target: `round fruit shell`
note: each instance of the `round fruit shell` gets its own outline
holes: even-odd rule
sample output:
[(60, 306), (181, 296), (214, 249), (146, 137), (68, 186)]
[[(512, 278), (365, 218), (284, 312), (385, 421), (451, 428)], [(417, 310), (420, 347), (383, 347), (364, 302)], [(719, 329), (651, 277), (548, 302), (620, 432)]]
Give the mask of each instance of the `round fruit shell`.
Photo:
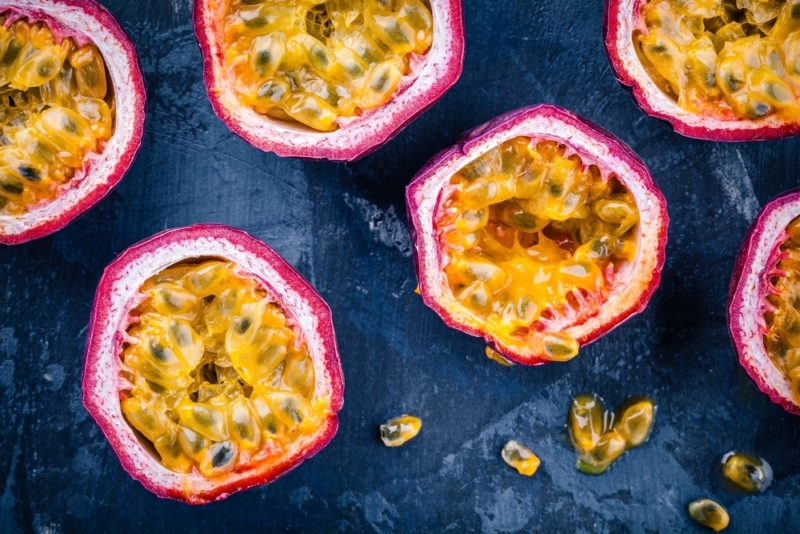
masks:
[[(344, 382), (329, 307), (300, 274), (264, 243), (241, 231), (221, 225), (197, 225), (162, 232), (127, 249), (105, 269), (97, 290), (89, 326), (83, 381), (83, 403), (104, 433), (125, 470), (148, 489), (160, 497), (167, 497), (193, 504), (202, 504), (223, 499), (232, 493), (251, 487), (268, 483), (293, 469), (325, 447), (335, 435), (338, 427), (338, 413), (343, 405)], [(146, 449), (122, 414), (120, 403), (120, 389), (126, 386), (119, 376), (123, 366), (120, 357), (124, 342), (129, 341), (125, 331), (132, 322), (131, 311), (144, 299), (138, 290), (148, 278), (183, 260), (202, 257), (220, 258), (233, 262), (245, 273), (258, 279), (271, 296), (280, 304), (306, 344), (314, 362), (317, 396), (330, 399), (330, 414), (315, 433), (296, 440), (278, 460), (253, 465), (218, 478), (207, 479), (197, 471), (181, 475), (166, 468)]]
[(435, 220), (443, 189), (455, 172), (490, 149), (516, 137), (529, 137), (534, 141), (555, 140), (567, 146), (567, 153), (577, 153), (586, 164), (595, 163), (604, 174), (613, 172), (634, 197), (640, 214), (640, 231), (636, 256), (631, 263), (616, 273), (611, 292), (593, 315), (587, 315), (569, 307), (560, 319), (547, 325), (549, 330), (566, 332), (584, 345), (595, 340), (635, 314), (644, 310), (659, 283), (665, 259), (668, 219), (665, 200), (644, 165), (626, 145), (598, 127), (559, 107), (547, 104), (519, 109), (501, 116), (467, 133), (459, 143), (433, 157), (407, 187), (406, 198), (421, 294), (424, 302), (441, 316), (446, 324), (471, 335), (482, 337), (489, 345), (517, 363), (532, 365), (547, 363), (547, 358), (527, 347), (523, 349), (508, 346), (483, 331), (481, 322), (455, 300), (443, 270), (446, 260), (437, 242)]
[(763, 335), (767, 329), (764, 315), (770, 307), (766, 296), (776, 293), (770, 279), (781, 274), (776, 265), (784, 254), (780, 248), (787, 238), (786, 229), (789, 223), (800, 215), (800, 191), (790, 191), (776, 198), (767, 204), (755, 219), (744, 242), (734, 268), (729, 294), (728, 319), (730, 334), (741, 364), (760, 390), (790, 413), (800, 414), (800, 406), (792, 392), (792, 387), (784, 372), (775, 365), (766, 350), (763, 340)]
[(0, 214), (0, 244), (12, 245), (22, 243), (48, 235), (61, 229), (99, 202), (120, 182), (131, 165), (141, 144), (144, 128), (146, 95), (144, 82), (134, 45), (108, 11), (93, 0), (5, 0), (0, 7), (0, 13), (6, 15), (5, 23), (7, 27), (22, 18), (30, 22), (45, 21), (58, 39), (72, 37), (79, 46), (89, 43), (95, 44), (103, 56), (114, 92), (115, 104), (115, 131), (100, 153), (91, 152), (86, 155), (83, 167), (64, 185), (53, 200), (34, 205), (22, 215)]
[(203, 56), (206, 88), (214, 111), (229, 129), (257, 148), (285, 157), (347, 161), (357, 160), (382, 146), (438, 100), (459, 78), (462, 70), (465, 43), (461, 0), (430, 0), (435, 25), (433, 45), (424, 56), (412, 55), (411, 72), (406, 76), (392, 99), (382, 107), (366, 111), (357, 116), (340, 118), (338, 129), (332, 132), (319, 132), (295, 123), (273, 119), (259, 113), (241, 103), (222, 64), (223, 50), (218, 40), (227, 3), (214, 0), (194, 0), (195, 31)]
[(669, 122), (677, 133), (695, 139), (718, 141), (755, 141), (788, 137), (800, 133), (800, 123), (790, 123), (774, 115), (763, 119), (755, 120), (733, 118), (726, 120), (690, 112), (681, 107), (655, 83), (642, 64), (632, 38), (634, 31), (647, 31), (641, 13), (646, 0), (606, 0), (604, 20), (605, 44), (612, 68), (619, 82), (632, 90), (635, 100), (641, 109), (649, 115)]

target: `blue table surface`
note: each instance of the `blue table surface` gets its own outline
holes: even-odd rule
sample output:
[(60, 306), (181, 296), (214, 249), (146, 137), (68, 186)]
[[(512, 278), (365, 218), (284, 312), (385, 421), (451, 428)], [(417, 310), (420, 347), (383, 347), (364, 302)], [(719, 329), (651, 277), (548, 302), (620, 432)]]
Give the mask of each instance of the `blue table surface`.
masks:
[[(738, 365), (727, 333), (725, 305), (733, 260), (750, 222), (766, 200), (798, 184), (800, 139), (748, 144), (721, 144), (688, 140), (642, 112), (613, 77), (602, 43), (602, 0), (465, 0), (467, 51), (463, 77), (445, 97), (378, 152), (354, 164), (302, 161), (261, 153), (231, 133), (213, 114), (205, 92), (189, 0), (104, 1), (138, 46), (149, 95), (145, 143), (125, 181), (102, 203), (60, 233), (25, 245), (0, 249), (0, 430), (1, 531), (67, 532), (88, 530), (124, 532), (274, 530), (284, 531), (700, 532), (684, 511), (689, 500), (709, 495), (727, 506), (732, 517), (730, 532), (797, 531), (800, 524), (800, 420), (768, 402)], [(242, 228), (270, 244), (311, 281), (333, 310), (346, 380), (346, 400), (337, 437), (324, 451), (281, 480), (200, 509), (154, 497), (123, 471), (111, 448), (80, 402), (83, 349), (93, 293), (103, 268), (126, 247), (161, 230), (198, 222), (219, 222)], [(646, 312), (589, 347), (570, 363), (536, 368), (504, 368), (484, 359), (482, 342), (450, 329), (413, 293), (416, 285), (405, 215), (404, 187), (430, 156), (453, 143), (463, 131), (515, 107), (544, 102), (557, 104), (580, 114), (623, 138), (643, 158), (668, 200), (671, 223), (667, 262), (661, 286)], [(563, 426), (571, 395), (583, 391), (597, 392), (613, 405), (634, 394), (650, 394), (659, 405), (651, 441), (630, 453), (603, 477), (577, 473)], [(775, 482), (765, 493), (753, 497), (732, 493), (720, 482), (718, 457), (734, 448), (766, 456), (775, 470)], [(376, 425), (406, 411), (425, 421), (419, 438), (393, 451), (380, 445)], [(502, 463), (498, 452), (509, 437), (523, 441), (542, 457), (542, 469), (532, 478), (521, 477)]]

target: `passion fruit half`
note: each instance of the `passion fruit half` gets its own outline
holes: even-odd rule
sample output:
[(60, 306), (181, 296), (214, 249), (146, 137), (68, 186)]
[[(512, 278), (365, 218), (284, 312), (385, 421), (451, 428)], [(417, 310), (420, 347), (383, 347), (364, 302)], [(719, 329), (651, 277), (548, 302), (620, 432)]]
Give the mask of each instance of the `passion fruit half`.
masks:
[(732, 279), (728, 313), (730, 332), (741, 364), (762, 392), (768, 395), (770, 399), (791, 413), (800, 414), (800, 208), (800, 191), (792, 191), (778, 197), (767, 204), (754, 221), (737, 260)]
[(198, 504), (223, 499), (233, 492), (273, 481), (322, 449), (335, 435), (343, 399), (343, 380), (329, 308), (311, 286), (268, 246), (243, 232), (224, 226), (204, 225), (165, 231), (124, 251), (104, 272), (97, 291), (89, 327), (83, 383), (83, 403), (105, 434), (126, 471), (156, 495)]
[(615, 73), (623, 84), (632, 88), (636, 101), (650, 115), (670, 122), (678, 133), (694, 138), (722, 141), (743, 141), (782, 138), (800, 132), (800, 0), (717, 0), (689, 2), (682, 0), (608, 0), (606, 4), (605, 43)]
[(352, 161), (381, 146), (443, 95), (459, 78), (463, 65), (464, 37), (461, 0), (301, 0), (285, 2), (255, 0), (194, 0), (195, 31), (203, 54), (206, 86), (214, 111), (231, 130), (259, 149), (283, 156)]
[(438, 313), (449, 326), (485, 339), (489, 345), (514, 362), (531, 365), (570, 359), (577, 354), (579, 345), (590, 343), (645, 307), (659, 282), (665, 256), (668, 220), (665, 201), (643, 163), (624, 144), (597, 127), (560, 108), (544, 105), (524, 108), (499, 117), (467, 134), (457, 145), (438, 154), (417, 175), (407, 188), (407, 201), (421, 294), (425, 303)]
[(0, 211), (0, 244), (15, 244), (35, 239), (59, 230), (101, 200), (121, 179), (130, 166), (141, 143), (145, 111), (145, 88), (134, 46), (111, 15), (93, 0), (13, 0), (0, 3)]

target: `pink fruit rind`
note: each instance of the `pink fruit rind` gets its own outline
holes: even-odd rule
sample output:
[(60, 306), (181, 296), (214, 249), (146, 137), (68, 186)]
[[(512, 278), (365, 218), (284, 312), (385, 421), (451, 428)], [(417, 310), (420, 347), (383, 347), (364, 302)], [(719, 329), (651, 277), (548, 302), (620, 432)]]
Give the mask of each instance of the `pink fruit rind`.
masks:
[(730, 334), (741, 365), (763, 393), (790, 413), (800, 414), (800, 407), (794, 399), (790, 382), (781, 370), (777, 368), (767, 353), (762, 337), (766, 329), (764, 315), (767, 303), (766, 298), (772, 287), (771, 280), (781, 256), (780, 247), (787, 237), (786, 228), (791, 221), (800, 215), (800, 191), (795, 190), (783, 194), (768, 203), (753, 222), (737, 258), (731, 279), (728, 309), (728, 319)]
[(219, 44), (219, 22), (224, 14), (226, 3), (213, 0), (194, 0), (194, 15), (195, 31), (203, 56), (205, 84), (213, 110), (229, 129), (255, 147), (281, 156), (342, 161), (353, 161), (365, 156), (389, 141), (418, 116), (430, 107), (453, 86), (461, 75), (465, 43), (461, 0), (430, 0), (434, 21), (434, 38), (432, 48), (423, 56), (415, 56), (411, 63), (411, 70), (390, 102), (377, 109), (366, 111), (359, 116), (340, 119), (340, 127), (332, 132), (318, 132), (284, 121), (275, 120), (260, 114), (240, 103), (222, 66), (222, 50)]
[(436, 211), (442, 200), (443, 187), (456, 171), (488, 150), (512, 138), (523, 136), (538, 140), (557, 140), (579, 155), (587, 165), (594, 162), (605, 175), (613, 171), (634, 196), (640, 213), (640, 240), (636, 257), (630, 265), (617, 273), (612, 291), (597, 312), (589, 316), (583, 316), (574, 324), (557, 325), (584, 345), (592, 342), (630, 317), (644, 310), (659, 283), (665, 259), (668, 219), (665, 199), (653, 181), (646, 167), (630, 148), (610, 134), (587, 121), (561, 108), (550, 105), (537, 105), (506, 113), (468, 132), (456, 145), (437, 154), (422, 168), (407, 187), (406, 198), (416, 270), (424, 303), (438, 313), (448, 326), (485, 340), (488, 344), (517, 363), (532, 365), (547, 363), (544, 357), (531, 351), (520, 351), (504, 345), (490, 335), (456, 303), (443, 271), (446, 259), (439, 248), (435, 228)]
[(646, 31), (641, 15), (641, 9), (646, 0), (607, 0), (604, 15), (604, 41), (613, 71), (620, 83), (630, 88), (639, 107), (649, 115), (669, 122), (677, 133), (696, 139), (718, 141), (750, 141), (776, 139), (791, 136), (800, 132), (800, 123), (789, 123), (773, 115), (765, 119), (753, 120), (745, 119), (725, 120), (689, 112), (682, 108), (659, 88), (644, 68), (636, 52), (632, 37), (634, 30)]
[(92, 152), (87, 155), (83, 169), (79, 170), (54, 200), (31, 207), (25, 214), (18, 216), (0, 215), (0, 244), (13, 245), (36, 239), (60, 230), (100, 201), (120, 182), (131, 165), (141, 144), (144, 128), (146, 95), (144, 82), (137, 55), (133, 44), (110, 13), (94, 0), (9, 0), (0, 4), (0, 12), (9, 15), (9, 21), (25, 18), (30, 21), (46, 20), (58, 38), (73, 37), (81, 44), (92, 42), (98, 47), (105, 61), (115, 93), (116, 116), (114, 133), (100, 154)]
[[(83, 380), (83, 403), (107, 438), (125, 470), (154, 494), (194, 504), (202, 504), (223, 499), (234, 492), (270, 482), (296, 467), (326, 446), (334, 436), (338, 427), (338, 413), (343, 405), (344, 381), (329, 307), (304, 278), (267, 245), (242, 231), (220, 225), (196, 225), (162, 232), (127, 249), (106, 268), (98, 285), (89, 324)], [(230, 475), (219, 481), (205, 479), (200, 473), (180, 474), (168, 470), (142, 446), (121, 412), (119, 393), (120, 389), (121, 352), (132, 309), (142, 300), (138, 290), (149, 277), (182, 260), (196, 257), (217, 257), (232, 261), (245, 273), (258, 279), (271, 296), (280, 303), (306, 343), (315, 365), (316, 391), (330, 400), (331, 413), (315, 434), (300, 439), (275, 463), (254, 465)]]

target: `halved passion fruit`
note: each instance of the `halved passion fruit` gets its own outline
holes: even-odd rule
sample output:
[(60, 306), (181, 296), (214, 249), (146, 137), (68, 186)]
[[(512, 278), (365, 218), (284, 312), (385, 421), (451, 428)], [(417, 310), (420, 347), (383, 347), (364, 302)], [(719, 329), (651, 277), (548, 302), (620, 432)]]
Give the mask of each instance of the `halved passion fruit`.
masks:
[(464, 42), (461, 0), (195, 0), (195, 28), (204, 58), (206, 86), (215, 112), (234, 132), (256, 147), (283, 156), (354, 160), (382, 145), (442, 96), (459, 78), (463, 64)]
[(483, 338), (511, 361), (532, 365), (575, 357), (579, 345), (591, 342), (632, 315), (643, 310), (659, 282), (664, 259), (668, 220), (664, 198), (653, 182), (647, 169), (631, 150), (609, 134), (562, 109), (552, 106), (534, 106), (506, 114), (472, 131), (459, 144), (435, 156), (407, 187), (407, 203), (412, 229), (420, 291), (425, 303), (437, 312), (449, 326)]
[(638, 104), (650, 115), (669, 121), (678, 133), (695, 138), (725, 141), (741, 141), (780, 138), (800, 132), (800, 0), (608, 0), (606, 8), (606, 45), (614, 70), (622, 83), (632, 88)]
[(131, 42), (110, 14), (93, 0), (12, 0), (0, 4), (0, 244), (16, 244), (47, 235), (62, 228), (102, 199), (122, 179), (141, 143), (145, 110), (145, 89), (135, 50)]
[(223, 499), (235, 491), (272, 481), (322, 449), (334, 437), (343, 400), (343, 380), (329, 308), (301, 276), (265, 244), (240, 231), (222, 226), (208, 225), (166, 231), (128, 249), (107, 268), (98, 287), (90, 323), (83, 383), (83, 403), (102, 429), (127, 472), (155, 494), (197, 504)]
[(729, 304), (729, 328), (741, 364), (762, 391), (789, 412), (800, 414), (800, 192), (792, 191), (769, 202), (756, 218), (739, 255), (732, 280)]

